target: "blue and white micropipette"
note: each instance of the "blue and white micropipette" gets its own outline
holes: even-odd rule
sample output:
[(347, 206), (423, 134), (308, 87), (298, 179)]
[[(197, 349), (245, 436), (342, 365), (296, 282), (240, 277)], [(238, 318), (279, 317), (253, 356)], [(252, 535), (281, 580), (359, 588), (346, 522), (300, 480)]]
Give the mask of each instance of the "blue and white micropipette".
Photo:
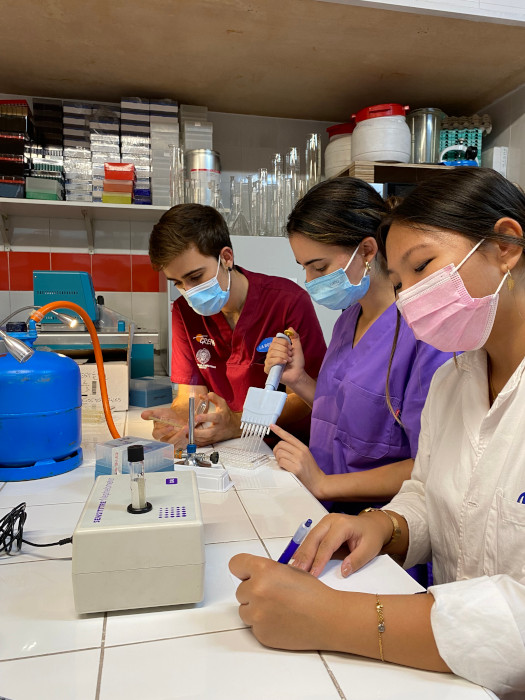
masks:
[(293, 555), (305, 538), (313, 521), (308, 519), (300, 525), (282, 554), (278, 560), (279, 563), (288, 564)]

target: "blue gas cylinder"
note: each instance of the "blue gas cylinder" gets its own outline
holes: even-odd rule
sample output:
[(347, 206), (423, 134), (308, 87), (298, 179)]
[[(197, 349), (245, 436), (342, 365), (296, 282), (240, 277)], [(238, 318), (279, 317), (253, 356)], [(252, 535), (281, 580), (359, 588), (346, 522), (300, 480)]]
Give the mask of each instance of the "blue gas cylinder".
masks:
[[(34, 355), (22, 364), (8, 354), (0, 356), (0, 481), (19, 481), (52, 476), (69, 471), (82, 464), (81, 435), (81, 384), (79, 367), (71, 358), (52, 352), (35, 349)], [(29, 331), (8, 333), (30, 346), (35, 342), (37, 335), (35, 323), (30, 320)]]

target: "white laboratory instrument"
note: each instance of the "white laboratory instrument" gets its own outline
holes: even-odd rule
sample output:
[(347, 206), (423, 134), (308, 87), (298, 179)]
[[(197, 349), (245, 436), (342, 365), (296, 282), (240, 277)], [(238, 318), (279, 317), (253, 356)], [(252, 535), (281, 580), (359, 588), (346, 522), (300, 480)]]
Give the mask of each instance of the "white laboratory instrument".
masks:
[(204, 554), (203, 523), (196, 477), (192, 471), (146, 473), (146, 500), (153, 506), (148, 512), (134, 513), (127, 511), (131, 501), (130, 475), (104, 475), (98, 477), (87, 501), (73, 535), (73, 552), (72, 575), (75, 606), (78, 613), (89, 613), (201, 602), (203, 595), (205, 559)]

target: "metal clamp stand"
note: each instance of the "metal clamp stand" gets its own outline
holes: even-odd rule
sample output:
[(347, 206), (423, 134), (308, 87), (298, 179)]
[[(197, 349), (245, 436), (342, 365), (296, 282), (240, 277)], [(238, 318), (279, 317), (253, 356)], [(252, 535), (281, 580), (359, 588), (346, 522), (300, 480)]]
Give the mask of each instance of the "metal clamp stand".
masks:
[(190, 396), (189, 401), (188, 432), (188, 437), (189, 441), (186, 449), (181, 456), (185, 460), (181, 463), (186, 466), (203, 467), (209, 467), (213, 464), (217, 464), (219, 455), (216, 451), (210, 455), (210, 460), (208, 460), (206, 455), (197, 453), (197, 447), (195, 443), (194, 433), (195, 427), (195, 398)]

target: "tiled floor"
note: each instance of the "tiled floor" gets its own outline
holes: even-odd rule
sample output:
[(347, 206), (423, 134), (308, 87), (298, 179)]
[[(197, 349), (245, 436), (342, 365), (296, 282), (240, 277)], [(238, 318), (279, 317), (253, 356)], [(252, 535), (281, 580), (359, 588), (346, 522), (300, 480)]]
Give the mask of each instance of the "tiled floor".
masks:
[[(316, 523), (323, 515), (324, 510), (293, 476), (280, 471), (259, 471), (231, 474), (236, 488), (224, 493), (202, 492), (206, 566), (204, 600), (198, 604), (105, 614), (77, 615), (74, 608), (71, 579), (71, 545), (41, 551), (24, 545), (21, 554), (0, 557), (0, 696), (16, 700), (170, 700), (178, 698), (195, 700), (308, 698), (322, 700), (368, 698), (373, 687), (373, 698), (449, 698), (453, 700), (487, 697), (483, 690), (454, 677), (418, 672), (343, 655), (281, 652), (262, 647), (239, 619), (234, 584), (226, 564), (235, 553), (244, 552), (277, 558), (300, 522), (311, 516)], [(95, 443), (109, 438), (105, 424), (93, 423), (84, 427), (84, 464), (69, 474), (33, 482), (0, 484), (0, 517), (23, 500), (28, 504), (24, 538), (40, 543), (71, 536), (93, 482)], [(152, 424), (140, 421), (140, 410), (134, 408), (127, 414), (114, 414), (120, 433), (149, 437)]]

